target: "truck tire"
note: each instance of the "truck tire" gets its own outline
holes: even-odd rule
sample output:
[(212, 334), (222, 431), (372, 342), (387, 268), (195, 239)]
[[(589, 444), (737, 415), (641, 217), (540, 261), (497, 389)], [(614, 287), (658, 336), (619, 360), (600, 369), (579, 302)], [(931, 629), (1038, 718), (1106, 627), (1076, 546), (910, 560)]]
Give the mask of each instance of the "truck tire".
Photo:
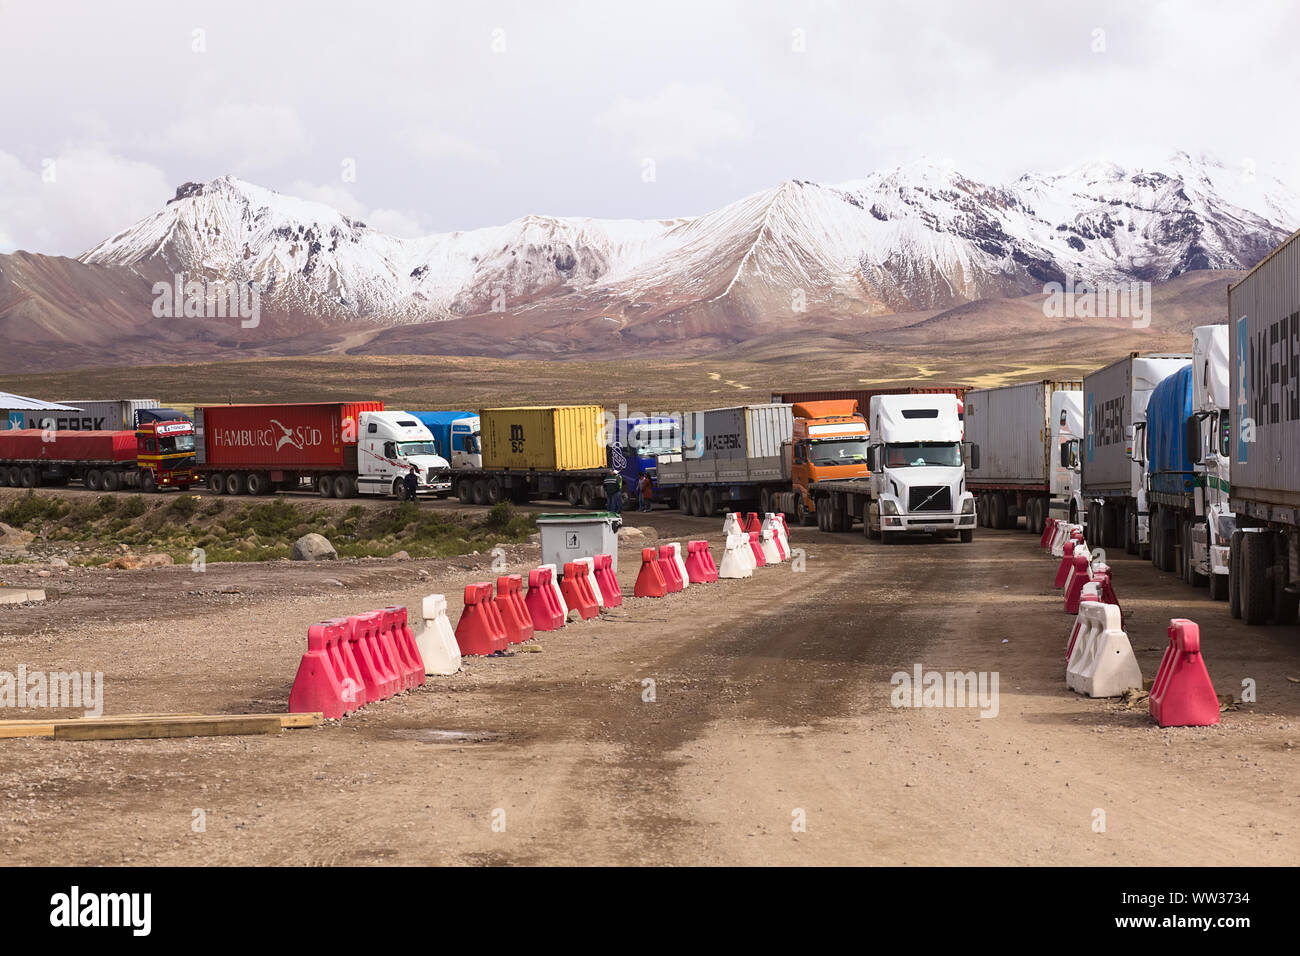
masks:
[(30, 465), (20, 467), (20, 486), (26, 488), (33, 488), (38, 486), (39, 480), (35, 467)]
[(391, 488), (391, 493), (393, 497), (399, 500), (403, 499), (405, 495), (405, 489), (404, 482), (399, 478), (395, 478)]
[(806, 527), (810, 527), (814, 524), (815, 514), (808, 512), (805, 505), (804, 496), (800, 493), (796, 493), (795, 498), (795, 518), (797, 523), (801, 526)]
[(695, 516), (705, 516), (706, 513), (704, 501), (704, 490), (700, 488), (691, 489), (690, 495), (691, 503), (690, 507), (691, 509), (690, 513)]
[(1028, 518), (1029, 526), (1027, 530), (1030, 534), (1041, 535), (1045, 525), (1046, 501), (1041, 498), (1032, 498), (1028, 504)]
[(959, 531), (959, 538), (961, 543), (972, 543), (974, 536), (974, 529), (963, 529)]
[(571, 506), (576, 507), (579, 505), (581, 498), (581, 488), (578, 482), (569, 482), (565, 488), (565, 497)]
[(500, 478), (494, 477), (487, 480), (485, 490), (486, 503), (490, 505), (494, 505), (500, 502), (503, 496), (503, 487)]
[(272, 489), (269, 475), (264, 473), (254, 472), (246, 474), (245, 481), (245, 489), (247, 494), (251, 496), (265, 496), (272, 493)]
[(343, 499), (355, 497), (357, 493), (357, 485), (354, 477), (347, 475), (338, 475), (334, 477), (334, 494), (336, 498)]
[(0, 487), (9, 486), (9, 474), (8, 467), (0, 464)]
[(1229, 545), (1228, 603), (1230, 616), (1235, 619), (1241, 618), (1240, 587), (1241, 578), (1240, 561), (1242, 531), (1236, 530), (1231, 535)]
[(591, 510), (595, 508), (597, 503), (597, 486), (590, 482), (584, 482), (581, 487), (581, 497), (582, 507), (587, 510)]
[(113, 492), (118, 490), (121, 484), (121, 479), (118, 472), (114, 470), (107, 470), (102, 473), (101, 480), (101, 489), (108, 492)]
[(317, 478), (315, 483), (318, 494), (323, 498), (333, 498), (335, 493), (333, 478), (329, 475), (322, 475)]
[(1124, 530), (1124, 547), (1127, 554), (1134, 555), (1138, 554), (1137, 521), (1136, 505), (1128, 504), (1125, 509)]
[(100, 490), (101, 484), (101, 472), (97, 469), (90, 469), (85, 474), (83, 478), (83, 483), (86, 488), (90, 490), (96, 491)]
[(472, 502), (476, 505), (482, 505), (486, 503), (486, 479), (479, 478), (473, 481), (472, 490)]
[(1121, 514), (1118, 505), (1105, 505), (1102, 509), (1103, 538), (1102, 547), (1112, 549), (1118, 549), (1123, 541), (1122, 533)]
[(684, 515), (691, 515), (692, 499), (692, 488), (688, 486), (679, 489), (677, 500), (677, 510)]
[(459, 501), (463, 504), (471, 504), (473, 499), (473, 481), (467, 478), (459, 480), (456, 484), (456, 494)]
[(225, 482), (226, 494), (236, 496), (245, 494), (245, 488), (244, 475), (237, 472), (232, 472), (225, 475)]
[(1297, 623), (1297, 612), (1300, 608), (1300, 594), (1288, 591), (1285, 587), (1289, 581), (1289, 562), (1286, 539), (1280, 535), (1274, 535), (1273, 549), (1275, 559), (1273, 564), (1274, 574), (1272, 589), (1274, 597), (1272, 618), (1275, 624), (1287, 626)]
[(1241, 545), (1241, 580), (1240, 597), (1242, 620), (1249, 625), (1266, 624), (1272, 613), (1274, 600), (1271, 586), (1272, 582), (1269, 572), (1272, 562), (1272, 536), (1264, 531), (1244, 534)]
[(146, 493), (154, 493), (158, 491), (158, 486), (152, 471), (144, 470), (140, 472), (139, 480), (139, 484), (142, 491)]
[(994, 492), (992, 498), (992, 512), (993, 528), (997, 530), (1004, 530), (1009, 527), (1009, 517), (1007, 497), (1004, 493)]
[(220, 472), (213, 472), (208, 474), (206, 481), (206, 485), (209, 491), (214, 494), (221, 495), (225, 494), (225, 487), (224, 474)]

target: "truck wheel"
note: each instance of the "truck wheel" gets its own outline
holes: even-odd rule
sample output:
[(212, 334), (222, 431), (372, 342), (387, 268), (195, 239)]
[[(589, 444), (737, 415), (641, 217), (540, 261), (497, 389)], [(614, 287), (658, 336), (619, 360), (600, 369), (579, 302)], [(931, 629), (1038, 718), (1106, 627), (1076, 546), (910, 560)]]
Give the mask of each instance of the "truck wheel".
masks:
[(1274, 539), (1273, 551), (1275, 555), (1272, 589), (1274, 597), (1273, 608), (1273, 622), (1278, 625), (1291, 625), (1296, 623), (1298, 610), (1300, 610), (1300, 594), (1288, 591), (1285, 587), (1289, 581), (1289, 563), (1286, 539), (1278, 534)]
[(1241, 547), (1241, 587), (1240, 596), (1242, 619), (1247, 625), (1257, 625), (1266, 623), (1273, 610), (1274, 597), (1271, 588), (1272, 582), (1268, 573), (1271, 564), (1272, 550), (1271, 535), (1262, 531), (1243, 535)]
[(1230, 616), (1238, 620), (1241, 616), (1240, 589), (1241, 575), (1240, 562), (1242, 531), (1236, 530), (1231, 535), (1229, 545), (1228, 599)]
[(97, 469), (89, 469), (83, 478), (83, 483), (87, 489), (95, 491), (100, 490), (101, 484), (101, 472)]
[(760, 512), (765, 516), (773, 510), (771, 506), (771, 491), (765, 487), (760, 490)]
[(21, 467), (20, 474), (20, 486), (26, 488), (32, 488), (38, 486), (38, 480), (35, 468), (29, 465)]
[(139, 482), (142, 491), (146, 493), (153, 493), (158, 491), (158, 486), (155, 478), (152, 472), (148, 470), (145, 470), (140, 473)]
[(691, 489), (690, 497), (691, 501), (691, 514), (695, 516), (705, 516), (704, 493), (703, 489), (699, 488)]
[(336, 498), (343, 499), (355, 497), (357, 492), (357, 487), (353, 478), (347, 475), (338, 475), (334, 477), (334, 495)]
[(974, 529), (964, 529), (959, 531), (960, 543), (972, 543), (974, 536)]
[(316, 481), (316, 488), (319, 495), (323, 498), (330, 498), (334, 497), (334, 483), (331, 476), (327, 475), (322, 475)]
[(1138, 553), (1137, 521), (1137, 511), (1135, 505), (1129, 504), (1125, 508), (1124, 529), (1124, 546), (1127, 554), (1134, 555)]
[(709, 488), (703, 491), (701, 495), (701, 516), (710, 517), (716, 515), (718, 506), (716, 494), (713, 489)]
[(880, 536), (879, 528), (873, 530), (871, 520), (871, 504), (870, 500), (864, 500), (862, 510), (862, 520), (864, 537), (870, 540), (877, 540)]
[(244, 476), (240, 473), (236, 472), (230, 472), (225, 477), (226, 494), (236, 496), (244, 494), (245, 488)]
[(581, 488), (578, 482), (569, 482), (565, 488), (565, 496), (571, 506), (576, 507), (579, 505), (581, 498)]
[(995, 492), (992, 496), (992, 525), (994, 529), (1003, 530), (1009, 526), (1009, 519), (1007, 499), (1004, 494)]
[(816, 517), (815, 512), (809, 512), (805, 504), (804, 496), (800, 493), (796, 493), (795, 498), (795, 516), (798, 524), (805, 527), (810, 527), (815, 523)]
[(1030, 498), (1026, 504), (1026, 531), (1031, 534), (1041, 534), (1040, 517), (1042, 504), (1041, 499), (1035, 498)]
[(393, 481), (391, 492), (392, 496), (400, 500), (404, 498), (405, 492), (405, 488), (402, 479), (398, 478)]
[(225, 487), (224, 474), (219, 472), (213, 472), (208, 475), (206, 483), (208, 489), (211, 493), (220, 495), (225, 493)]
[(487, 490), (486, 485), (486, 480), (482, 479), (477, 479), (473, 482), (472, 493), (473, 504), (482, 505), (486, 503)]
[(486, 503), (490, 505), (494, 505), (502, 501), (503, 489), (500, 478), (493, 477), (486, 482), (485, 493)]
[(10, 484), (9, 479), (9, 471), (7, 466), (0, 465), (0, 487), (8, 486)]
[(119, 472), (115, 471), (109, 470), (103, 472), (101, 478), (101, 486), (102, 490), (110, 492), (118, 490), (121, 484)]
[(245, 475), (245, 490), (248, 495), (253, 496), (262, 496), (268, 494), (269, 482), (269, 478), (261, 473), (252, 472)]
[(468, 504), (472, 503), (473, 495), (473, 481), (470, 479), (462, 479), (455, 484), (456, 495), (459, 501), (463, 504)]
[(677, 508), (681, 514), (691, 515), (692, 499), (692, 488), (688, 486), (680, 489), (677, 500)]

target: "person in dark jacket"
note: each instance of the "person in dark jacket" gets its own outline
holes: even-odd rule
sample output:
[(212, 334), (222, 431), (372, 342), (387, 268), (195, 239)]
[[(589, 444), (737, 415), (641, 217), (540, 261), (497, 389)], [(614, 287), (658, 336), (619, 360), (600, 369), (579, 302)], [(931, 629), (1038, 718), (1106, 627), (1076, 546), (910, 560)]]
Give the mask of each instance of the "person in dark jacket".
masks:
[(648, 473), (643, 473), (640, 482), (640, 512), (651, 512), (653, 503), (653, 483)]
[(417, 494), (419, 482), (417, 466), (411, 464), (407, 474), (403, 477), (403, 482), (406, 500), (415, 501), (417, 498)]
[(606, 497), (607, 511), (616, 514), (621, 514), (622, 508), (622, 493), (624, 482), (621, 474), (611, 469), (601, 484)]

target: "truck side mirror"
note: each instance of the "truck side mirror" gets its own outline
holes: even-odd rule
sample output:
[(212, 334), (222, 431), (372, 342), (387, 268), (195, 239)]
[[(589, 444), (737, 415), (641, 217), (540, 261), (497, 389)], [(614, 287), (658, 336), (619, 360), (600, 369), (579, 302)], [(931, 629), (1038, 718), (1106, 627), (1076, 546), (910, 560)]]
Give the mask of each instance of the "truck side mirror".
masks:
[(1193, 415), (1186, 418), (1184, 438), (1186, 455), (1191, 464), (1200, 464), (1202, 460), (1202, 453), (1200, 429), (1200, 420), (1197, 416)]
[(878, 445), (868, 445), (866, 457), (868, 471), (873, 472), (877, 471)]
[(1070, 442), (1063, 442), (1059, 447), (1059, 463), (1061, 467), (1069, 468), (1071, 464), (1070, 457)]
[(978, 444), (972, 444), (970, 447), (970, 465), (972, 470), (978, 470), (980, 467), (980, 450)]

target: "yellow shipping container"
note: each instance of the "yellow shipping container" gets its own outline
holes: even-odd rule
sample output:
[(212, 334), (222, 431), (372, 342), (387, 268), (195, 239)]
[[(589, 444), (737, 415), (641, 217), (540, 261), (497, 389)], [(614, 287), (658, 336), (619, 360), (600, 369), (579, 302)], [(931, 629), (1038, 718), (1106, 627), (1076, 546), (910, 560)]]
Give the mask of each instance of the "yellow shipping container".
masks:
[(567, 471), (604, 468), (606, 463), (604, 408), (594, 405), (550, 407), (512, 407), (480, 410), (480, 419), (483, 468), (488, 469), (503, 469), (547, 471)]

